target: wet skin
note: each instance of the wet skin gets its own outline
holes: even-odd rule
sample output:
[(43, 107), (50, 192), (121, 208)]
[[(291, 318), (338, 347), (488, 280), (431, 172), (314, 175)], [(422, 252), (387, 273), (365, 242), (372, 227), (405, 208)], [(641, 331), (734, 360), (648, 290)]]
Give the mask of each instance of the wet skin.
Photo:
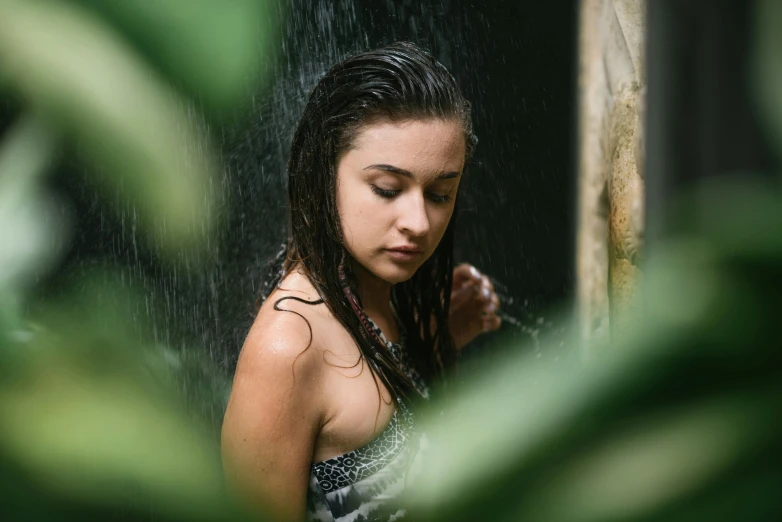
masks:
[[(395, 411), (389, 392), (367, 367), (352, 337), (324, 305), (309, 305), (289, 298), (279, 305), (300, 315), (273, 310), (275, 301), (290, 296), (316, 302), (318, 295), (305, 275), (294, 269), (264, 303), (243, 346), (223, 426), (222, 446), (227, 479), (253, 500), (267, 500), (278, 519), (303, 519), (310, 464), (349, 452), (370, 442), (381, 433)], [(355, 261), (353, 266), (365, 310), (390, 340), (397, 340), (399, 335), (390, 304), (391, 285), (409, 279), (438, 246), (451, 217), (465, 159), (464, 136), (458, 121), (426, 120), (401, 122), (379, 122), (365, 126), (352, 147), (337, 160), (337, 204), (347, 249)], [(487, 278), (468, 265), (461, 265), (455, 269), (451, 316), (465, 331), (453, 332), (460, 346), (483, 331), (500, 326), (495, 314), (497, 300)]]

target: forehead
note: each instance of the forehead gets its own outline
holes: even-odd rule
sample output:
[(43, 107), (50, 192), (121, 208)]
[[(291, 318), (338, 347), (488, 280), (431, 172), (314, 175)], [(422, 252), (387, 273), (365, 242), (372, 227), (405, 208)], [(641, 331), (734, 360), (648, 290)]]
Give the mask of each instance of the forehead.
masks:
[(377, 164), (388, 164), (415, 172), (431, 170), (436, 171), (461, 171), (464, 165), (466, 145), (463, 131), (460, 122), (456, 120), (428, 119), (396, 121), (383, 120), (365, 125), (360, 129), (354, 142), (350, 155), (359, 162), (366, 161)]

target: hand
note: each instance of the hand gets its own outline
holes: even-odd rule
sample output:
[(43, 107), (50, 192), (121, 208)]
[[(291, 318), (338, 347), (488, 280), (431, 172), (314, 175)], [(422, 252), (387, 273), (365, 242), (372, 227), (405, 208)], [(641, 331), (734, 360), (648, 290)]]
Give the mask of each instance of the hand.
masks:
[(451, 296), (449, 321), (451, 333), (457, 348), (462, 347), (482, 333), (497, 330), (501, 324), (501, 320), (497, 314), (499, 307), (499, 299), (489, 278), (481, 273), (474, 267), (465, 263), (459, 265), (454, 269)]

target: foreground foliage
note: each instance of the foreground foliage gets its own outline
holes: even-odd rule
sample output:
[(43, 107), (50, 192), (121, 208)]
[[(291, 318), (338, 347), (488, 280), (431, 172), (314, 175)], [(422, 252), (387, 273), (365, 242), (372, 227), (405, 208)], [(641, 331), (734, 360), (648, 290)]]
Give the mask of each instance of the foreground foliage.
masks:
[(782, 308), (782, 197), (779, 186), (754, 187), (719, 185), (701, 188), (678, 220), (680, 232), (650, 261), (645, 286), (647, 294), (644, 315), (631, 338), (599, 350), (601, 355), (590, 363), (542, 364), (524, 354), (511, 358), (470, 382), (443, 416), (436, 416), (425, 430), (432, 440), (423, 478), (416, 484), (410, 501), (418, 508), (414, 520), (513, 520), (561, 522), (707, 520), (779, 520), (782, 504), (775, 493), (782, 485), (782, 476), (774, 457), (782, 451), (782, 355), (779, 349), (779, 312)]
[[(244, 516), (224, 493), (217, 449), (209, 427), (186, 413), (199, 393), (183, 398), (177, 384), (196, 373), (212, 378), (202, 386), (218, 402), (227, 394), (227, 377), (208, 368), (211, 361), (196, 349), (186, 353), (153, 343), (135, 311), (143, 308), (144, 296), (121, 283), (124, 273), (99, 266), (85, 275), (60, 275), (59, 290), (42, 298), (37, 286), (57, 266), (75, 230), (56, 194), (49, 193), (46, 176), (64, 157), (82, 163), (83, 182), (94, 185), (119, 213), (130, 213), (161, 262), (179, 271), (203, 269), (222, 203), (218, 170), (204, 130), (207, 122), (228, 118), (259, 84), (260, 67), (275, 33), (269, 4), (252, 0), (204, 1), (109, 2), (88, 0), (0, 0), (0, 93), (16, 117), (0, 142), (0, 475), (0, 500), (4, 520), (150, 520), (241, 520)], [(193, 118), (193, 97), (206, 112)]]
[[(119, 208), (137, 211), (147, 238), (171, 264), (187, 256), (198, 259), (218, 224), (214, 209), (222, 203), (204, 136), (184, 110), (186, 97), (197, 95), (213, 120), (238, 103), (255, 69), (254, 52), (272, 39), (248, 21), (268, 18), (263, 1), (135, 2), (0, 0), (0, 88), (24, 113), (0, 141), (0, 491), (4, 520), (240, 520), (248, 517), (224, 493), (215, 443), (207, 427), (186, 413), (177, 383), (182, 371), (202, 372), (204, 392), (190, 400), (221, 400), (226, 382), (194, 353), (188, 360), (170, 348), (151, 343), (142, 326), (128, 320), (144, 297), (118, 283), (122, 275), (105, 269), (74, 279), (46, 299), (31, 299), (38, 279), (58, 264), (58, 254), (76, 230), (59, 216), (42, 180), (62, 152), (78, 148), (90, 177)], [(447, 405), (433, 405), (425, 426), (431, 445), (422, 476), (409, 496), (413, 520), (517, 520), (536, 521), (779, 520), (782, 514), (778, 493), (782, 481), (773, 456), (782, 451), (782, 382), (778, 334), (782, 295), (782, 194), (778, 183), (759, 186), (716, 184), (698, 189), (683, 203), (669, 242), (651, 256), (645, 288), (646, 312), (633, 337), (603, 348), (595, 361), (538, 362), (520, 354), (479, 368)], [(759, 31), (758, 91), (773, 130), (779, 126), (780, 68), (776, 60), (778, 4), (766, 1), (765, 31)]]

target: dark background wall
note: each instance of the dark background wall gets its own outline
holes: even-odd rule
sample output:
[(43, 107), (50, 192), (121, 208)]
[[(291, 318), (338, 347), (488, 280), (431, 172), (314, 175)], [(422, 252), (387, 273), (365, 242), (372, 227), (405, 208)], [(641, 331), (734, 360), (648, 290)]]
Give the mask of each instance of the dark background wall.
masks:
[(696, 182), (716, 178), (740, 178), (748, 181), (776, 175), (778, 169), (753, 89), (752, 60), (754, 51), (759, 2), (730, 0), (664, 0), (648, 3), (648, 105), (656, 109), (648, 111), (647, 132), (647, 194), (648, 236), (650, 249), (668, 233), (668, 218), (676, 204), (674, 195), (686, 190)]
[[(280, 12), (286, 12), (278, 60), (267, 68), (271, 87), (248, 100), (246, 111), (234, 123), (208, 128), (226, 166), (222, 180), (231, 197), (221, 235), (212, 247), (213, 265), (195, 274), (164, 267), (136, 236), (132, 215), (119, 216), (97, 197), (96, 192), (73, 174), (78, 167), (64, 162), (52, 185), (67, 197), (78, 232), (58, 274), (83, 271), (107, 259), (124, 268), (129, 283), (140, 284), (150, 297), (141, 313), (154, 315), (156, 340), (172, 346), (202, 346), (230, 369), (252, 316), (253, 305), (269, 258), (277, 251), (285, 232), (284, 164), (291, 135), (309, 90), (330, 65), (346, 54), (403, 39), (428, 47), (454, 74), (473, 105), (476, 132), (480, 140), (475, 160), (463, 185), (456, 261), (470, 261), (502, 284), (505, 311), (535, 329), (551, 308), (567, 301), (573, 289), (574, 149), (576, 0), (549, 2), (513, 0), (469, 1), (303, 0), (279, 1)], [(527, 337), (520, 328), (505, 326), (505, 333)]]

